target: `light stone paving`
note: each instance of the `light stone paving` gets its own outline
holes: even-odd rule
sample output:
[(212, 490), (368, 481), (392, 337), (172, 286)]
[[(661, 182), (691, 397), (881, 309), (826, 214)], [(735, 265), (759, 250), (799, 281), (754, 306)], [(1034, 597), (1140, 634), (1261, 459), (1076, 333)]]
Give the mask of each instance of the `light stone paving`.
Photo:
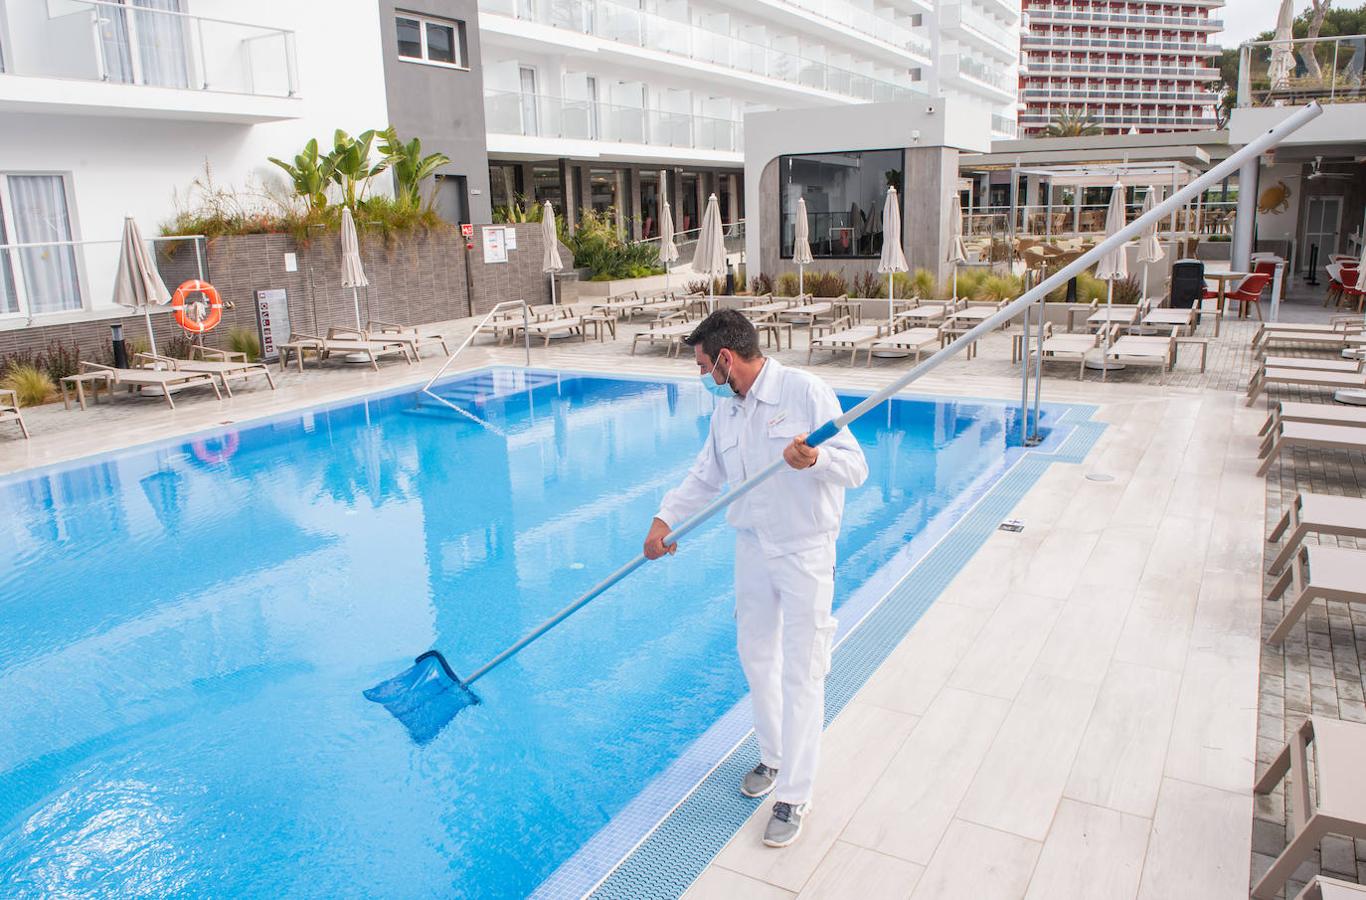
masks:
[[(1054, 465), (1011, 514), (1027, 523), (1024, 533), (995, 533), (829, 729), (810, 831), (786, 851), (761, 846), (765, 804), (692, 887), (691, 897), (1135, 898), (1242, 898), (1267, 859), (1284, 845), (1284, 800), (1251, 796), (1254, 768), (1307, 710), (1364, 719), (1361, 661), (1366, 644), (1366, 610), (1314, 610), (1281, 651), (1264, 650), (1260, 637), (1280, 613), (1261, 609), (1263, 545), (1282, 498), (1298, 488), (1362, 495), (1366, 462), (1340, 454), (1292, 453), (1267, 484), (1255, 476), (1257, 438), (1266, 407), (1244, 408), (1240, 391), (1250, 369), (1250, 323), (1226, 322), (1203, 376), (1186, 356), (1170, 376), (1142, 366), (1078, 382), (1072, 365), (1049, 365), (1043, 384), (1046, 401), (1094, 403), (1109, 426), (1083, 465)], [(337, 364), (284, 375), (278, 393), (255, 385), (222, 402), (182, 393), (174, 413), (156, 399), (119, 399), (82, 412), (47, 407), (26, 414), (34, 437), (29, 443), (0, 434), (0, 473), (426, 381), (442, 362), (433, 356), (412, 367), (390, 362), (378, 373)], [(695, 375), (695, 365), (648, 349), (629, 356), (629, 325), (615, 343), (562, 342), (533, 350), (533, 365), (615, 373)], [(1020, 382), (1004, 335), (992, 335), (975, 361), (955, 359), (920, 381), (917, 392), (1019, 400)], [(905, 370), (907, 363), (875, 360), (871, 368), (820, 361), (811, 367), (837, 387), (870, 390)], [(522, 363), (522, 350), (480, 343), (460, 358), (459, 368)], [(1323, 869), (1354, 876), (1360, 851), (1324, 842)], [(804, 338), (778, 355), (785, 362), (805, 363)], [(447, 324), (446, 335), (466, 333), (467, 321)]]

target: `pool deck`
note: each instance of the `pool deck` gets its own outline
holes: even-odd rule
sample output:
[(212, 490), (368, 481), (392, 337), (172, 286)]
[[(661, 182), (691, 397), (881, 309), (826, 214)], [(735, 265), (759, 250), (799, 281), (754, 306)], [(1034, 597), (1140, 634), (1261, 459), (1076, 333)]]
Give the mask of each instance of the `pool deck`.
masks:
[[(1103, 385), (1094, 372), (1078, 383), (1074, 364), (1051, 364), (1043, 382), (1045, 401), (1090, 403), (1108, 427), (1082, 465), (1055, 464), (1010, 515), (1025, 522), (1023, 533), (995, 533), (828, 730), (814, 809), (802, 840), (788, 850), (765, 849), (758, 840), (769, 808), (766, 803), (694, 883), (689, 897), (1010, 898), (1239, 898), (1284, 843), (1284, 803), (1251, 795), (1255, 766), (1301, 718), (1294, 691), (1298, 642), (1313, 645), (1314, 615), (1280, 653), (1264, 655), (1262, 608), (1265, 536), (1282, 494), (1300, 487), (1291, 466), (1308, 466), (1300, 453), (1280, 465), (1272, 490), (1255, 474), (1257, 437), (1267, 406), (1243, 407), (1251, 325), (1227, 322), (1202, 376), (1185, 361), (1159, 385), (1154, 371), (1132, 367)], [(286, 375), (278, 392), (254, 385), (221, 403), (184, 393), (173, 413), (156, 399), (123, 399), (82, 412), (50, 406), (27, 414), (32, 442), (0, 436), (0, 473), (427, 380), (442, 362), (433, 355), (414, 367), (389, 362), (380, 373), (335, 365)], [(1004, 335), (992, 335), (975, 361), (956, 359), (916, 384), (919, 392), (1019, 400), (1021, 383)], [(690, 359), (670, 360), (657, 350), (629, 356), (629, 341), (564, 343), (533, 349), (533, 365), (622, 374), (695, 375)], [(905, 370), (906, 363), (849, 366), (818, 361), (812, 368), (838, 388), (873, 389)], [(1361, 458), (1309, 457), (1331, 492), (1360, 494), (1366, 475)], [(460, 357), (459, 368), (522, 363), (522, 350), (478, 345)], [(1366, 856), (1349, 841), (1330, 870), (1340, 872)], [(1360, 701), (1345, 665), (1338, 672), (1343, 703)], [(1356, 622), (1356, 650), (1366, 649), (1366, 621), (1351, 614)], [(805, 347), (777, 354), (786, 362), (805, 362)], [(464, 334), (470, 323), (461, 321), (444, 332)], [(1253, 847), (1255, 805), (1260, 845)]]

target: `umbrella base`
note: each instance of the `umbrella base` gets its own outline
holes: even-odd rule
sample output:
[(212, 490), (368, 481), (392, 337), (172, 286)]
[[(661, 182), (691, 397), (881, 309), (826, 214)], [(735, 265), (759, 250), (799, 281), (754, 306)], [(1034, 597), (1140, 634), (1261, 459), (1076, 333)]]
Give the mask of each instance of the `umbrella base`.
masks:
[(1340, 390), (1334, 393), (1334, 400), (1340, 403), (1362, 406), (1366, 406), (1366, 390), (1354, 389), (1348, 390)]
[(1090, 370), (1099, 371), (1114, 371), (1121, 370), (1126, 368), (1126, 364), (1114, 361), (1105, 362), (1100, 360), (1092, 360), (1088, 359), (1085, 363), (1085, 367)]
[(347, 354), (342, 357), (344, 362), (351, 364), (358, 364), (369, 365), (371, 362), (371, 357), (365, 353), (357, 352)]
[(1366, 360), (1366, 348), (1351, 348), (1345, 349), (1341, 352), (1342, 358), (1352, 360)]
[(885, 350), (876, 350), (872, 351), (872, 356), (882, 359), (901, 359), (909, 357), (913, 355), (910, 351), (889, 350)]

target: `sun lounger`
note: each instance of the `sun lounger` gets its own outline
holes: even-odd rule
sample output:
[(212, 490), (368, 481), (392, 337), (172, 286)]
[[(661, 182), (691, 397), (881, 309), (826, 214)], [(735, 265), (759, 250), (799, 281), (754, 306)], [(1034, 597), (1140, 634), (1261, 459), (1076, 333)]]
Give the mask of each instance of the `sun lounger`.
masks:
[(1335, 449), (1351, 451), (1366, 451), (1366, 429), (1354, 426), (1313, 424), (1297, 422), (1282, 422), (1268, 437), (1263, 446), (1263, 460), (1258, 470), (1257, 475), (1265, 475), (1277, 457), (1283, 450), (1296, 448), (1323, 449)]
[(696, 329), (696, 323), (689, 322), (679, 313), (671, 317), (667, 317), (651, 323), (647, 329), (636, 333), (633, 338), (631, 355), (635, 355), (636, 349), (641, 342), (648, 344), (663, 343), (666, 347), (666, 355), (677, 357), (681, 350), (683, 340)]
[[(1331, 404), (1283, 401), (1272, 407), (1267, 419), (1258, 435), (1271, 435), (1281, 421), (1320, 424), (1366, 427), (1366, 407), (1360, 407)], [(1270, 442), (1269, 438), (1263, 445), (1262, 456)]]
[[(1121, 335), (1113, 339), (1106, 354), (1108, 359), (1124, 363), (1142, 363), (1157, 364), (1162, 372), (1169, 371), (1173, 366), (1176, 350), (1176, 344), (1173, 336)], [(1102, 369), (1102, 379), (1106, 374), (1107, 370)]]
[(1271, 345), (1292, 345), (1325, 349), (1343, 349), (1363, 346), (1366, 342), (1361, 317), (1352, 317), (1333, 321), (1327, 324), (1295, 323), (1263, 323), (1253, 337), (1252, 348), (1255, 355), (1264, 355)]
[(809, 326), (815, 325), (822, 316), (831, 315), (833, 308), (832, 301), (819, 301), (817, 302), (810, 302), (788, 308), (779, 312), (780, 318), (791, 321), (795, 324), (801, 324)]
[(22, 416), (19, 405), (17, 392), (7, 389), (0, 389), (0, 421), (15, 420), (19, 426), (24, 438), (28, 439), (30, 435)]
[(1274, 356), (1269, 356), (1261, 361), (1261, 368), (1301, 369), (1306, 370), (1328, 372), (1360, 372), (1366, 369), (1366, 365), (1361, 361), (1342, 359)]
[(1295, 900), (1366, 900), (1366, 886), (1331, 878), (1321, 875), (1317, 875), (1309, 882), (1301, 892), (1297, 894)]
[(1268, 569), (1274, 574), (1278, 573), (1303, 544), (1305, 536), (1310, 533), (1340, 537), (1366, 538), (1366, 499), (1308, 493), (1299, 493), (1268, 537), (1268, 542), (1274, 543), (1289, 531), (1284, 544)]
[(408, 343), (410, 352), (414, 359), (420, 359), (421, 346), (428, 344), (439, 344), (445, 357), (451, 355), (443, 334), (422, 331), (417, 327), (381, 321), (372, 320), (367, 323), (367, 332), (371, 339), (404, 341)]
[(950, 300), (937, 301), (918, 301), (916, 305), (897, 314), (895, 318), (913, 327), (937, 326), (942, 323), (946, 317), (967, 307), (966, 299)]
[(1258, 370), (1248, 384), (1246, 405), (1250, 406), (1271, 385), (1292, 385), (1324, 388), (1329, 389), (1359, 389), (1366, 388), (1366, 374), (1325, 372), (1309, 370), (1268, 368)]
[(883, 326), (867, 325), (853, 326), (850, 317), (843, 317), (826, 326), (813, 326), (808, 351), (808, 364), (810, 364), (813, 352), (818, 349), (831, 351), (835, 355), (842, 351), (848, 350), (851, 354), (850, 365), (854, 364), (858, 351), (867, 347), (883, 334)]
[(1172, 308), (1163, 308), (1150, 311), (1141, 320), (1142, 325), (1158, 329), (1165, 329), (1175, 333), (1193, 334), (1196, 322), (1197, 311), (1193, 308), (1186, 309)]
[(870, 368), (873, 352), (881, 350), (902, 351), (914, 353), (914, 362), (919, 362), (922, 352), (928, 349), (937, 348), (943, 343), (939, 330), (932, 328), (913, 328), (876, 339), (870, 344), (867, 353), (867, 364)]
[(171, 409), (175, 408), (170, 388), (206, 384), (212, 388), (217, 399), (223, 399), (216, 380), (211, 374), (196, 372), (183, 372), (170, 369), (149, 369), (143, 368), (121, 369), (94, 363), (83, 361), (80, 364), (82, 371), (97, 371), (108, 372), (114, 385), (124, 385), (129, 387), (131, 391), (139, 391), (145, 387), (156, 387), (161, 389), (163, 395)]
[(312, 350), (317, 353), (319, 361), (324, 361), (334, 354), (354, 354), (363, 355), (375, 371), (379, 371), (377, 360), (385, 356), (400, 355), (409, 365), (413, 362), (408, 345), (405, 341), (374, 339), (369, 340), (350, 336), (356, 333), (354, 329), (334, 328), (326, 338), (297, 332), (291, 335), (290, 343), (281, 346), (281, 369), (286, 368), (289, 352), (297, 353), (300, 372), (303, 368), (302, 350)]
[[(1046, 337), (1042, 348), (1044, 361), (1075, 357), (1079, 362), (1079, 381), (1084, 376), (1086, 358), (1092, 351), (1097, 349), (1101, 338), (1101, 334), (1071, 333), (1062, 333)], [(1039, 349), (1032, 340), (1028, 349), (1032, 357), (1038, 357)]]
[[(1267, 644), (1279, 644), (1316, 599), (1352, 603), (1366, 603), (1366, 551), (1326, 546), (1303, 546), (1294, 557), (1292, 563), (1273, 584), (1266, 601), (1273, 602), (1285, 595), (1290, 602), (1281, 620), (1266, 639)], [(1366, 791), (1366, 769), (1362, 769), (1363, 791)]]
[(249, 362), (217, 360), (184, 360), (150, 354), (138, 354), (139, 358), (164, 365), (178, 371), (203, 373), (218, 377), (224, 392), (230, 397), (232, 396), (229, 379), (246, 379), (253, 375), (263, 375), (273, 391), (277, 387), (266, 364)]
[[(1251, 890), (1251, 897), (1260, 900), (1273, 899), (1298, 867), (1310, 857), (1326, 834), (1336, 834), (1366, 840), (1366, 771), (1361, 763), (1366, 757), (1366, 725), (1312, 715), (1304, 721), (1254, 786), (1256, 794), (1269, 794), (1289, 772), (1290, 779), (1286, 789), (1286, 804), (1289, 808), (1292, 836), (1287, 846)], [(1313, 771), (1309, 765), (1309, 746), (1313, 747)]]
[(555, 318), (531, 322), (524, 327), (532, 336), (544, 339), (544, 346), (548, 347), (553, 337), (571, 337), (575, 335), (586, 341), (586, 336), (583, 320), (581, 316), (571, 314)]

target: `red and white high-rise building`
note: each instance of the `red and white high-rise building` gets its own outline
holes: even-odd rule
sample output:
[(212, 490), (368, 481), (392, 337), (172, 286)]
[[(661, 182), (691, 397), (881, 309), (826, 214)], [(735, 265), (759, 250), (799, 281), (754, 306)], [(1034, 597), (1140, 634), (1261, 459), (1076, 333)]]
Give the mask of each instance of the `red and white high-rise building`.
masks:
[(1224, 0), (1023, 0), (1024, 24), (1021, 35), (1021, 132), (1038, 135), (1063, 111), (1086, 115), (1105, 133), (1206, 130), (1216, 126), (1219, 47), (1210, 40), (1223, 27), (1221, 20), (1211, 17)]

